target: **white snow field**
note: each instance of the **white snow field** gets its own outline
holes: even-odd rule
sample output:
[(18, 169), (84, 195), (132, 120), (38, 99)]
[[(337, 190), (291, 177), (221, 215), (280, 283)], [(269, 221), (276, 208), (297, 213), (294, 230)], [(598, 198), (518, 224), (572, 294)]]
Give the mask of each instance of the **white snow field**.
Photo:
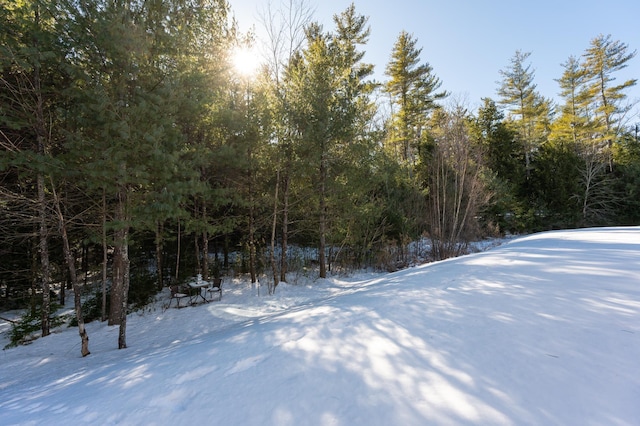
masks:
[(153, 309), (129, 315), (126, 350), (116, 350), (118, 328), (95, 322), (88, 325), (91, 355), (82, 359), (77, 329), (67, 328), (27, 346), (4, 350), (0, 355), (0, 424), (5, 425), (422, 425), (640, 425), (640, 227), (547, 232), (517, 239), (492, 250), (389, 274), (319, 280), (312, 283), (279, 286), (275, 296), (260, 295), (246, 283), (226, 282), (222, 301), (181, 309)]

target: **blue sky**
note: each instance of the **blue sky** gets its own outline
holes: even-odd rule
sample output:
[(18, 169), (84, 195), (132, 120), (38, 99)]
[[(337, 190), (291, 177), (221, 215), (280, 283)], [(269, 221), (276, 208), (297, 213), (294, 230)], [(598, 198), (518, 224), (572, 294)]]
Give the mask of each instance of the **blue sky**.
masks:
[[(635, 0), (610, 0), (606, 2), (589, 0), (540, 0), (536, 1), (500, 0), (355, 0), (356, 10), (370, 19), (371, 35), (366, 50), (365, 60), (376, 65), (376, 79), (383, 80), (385, 67), (389, 59), (392, 47), (400, 31), (405, 30), (415, 37), (422, 48), (421, 61), (429, 63), (447, 91), (466, 98), (471, 107), (477, 106), (483, 96), (497, 99), (496, 90), (501, 77), (498, 71), (507, 67), (516, 50), (531, 52), (529, 60), (534, 71), (538, 91), (544, 96), (557, 99), (558, 86), (554, 79), (561, 77), (563, 71), (561, 65), (570, 55), (581, 56), (589, 46), (591, 40), (600, 34), (611, 34), (612, 38), (628, 44), (631, 51), (640, 49), (640, 2)], [(241, 28), (245, 30), (254, 24), (259, 35), (258, 13), (268, 0), (229, 0)], [(343, 11), (353, 1), (349, 0), (331, 0), (327, 1), (310, 1), (315, 7), (314, 18), (328, 29), (333, 29), (332, 16)], [(640, 53), (631, 61), (626, 69), (618, 73), (616, 83), (632, 78), (640, 79)], [(627, 92), (631, 100), (640, 100), (640, 85)], [(640, 116), (636, 115), (631, 122), (640, 124)], [(280, 0), (271, 0), (276, 6)]]

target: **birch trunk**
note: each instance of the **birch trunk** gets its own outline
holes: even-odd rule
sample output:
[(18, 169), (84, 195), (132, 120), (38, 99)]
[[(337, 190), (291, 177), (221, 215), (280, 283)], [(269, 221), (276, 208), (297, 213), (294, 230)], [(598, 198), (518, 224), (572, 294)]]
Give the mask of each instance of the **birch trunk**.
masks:
[(277, 224), (278, 202), (278, 197), (280, 178), (280, 172), (277, 168), (276, 174), (276, 178), (274, 200), (273, 217), (272, 222), (271, 239), (271, 243), (270, 262), (272, 269), (273, 280), (273, 284), (269, 286), (269, 294), (273, 295), (278, 284), (278, 273), (277, 264), (275, 258), (275, 248), (276, 232)]
[(88, 343), (89, 339), (86, 329), (82, 313), (81, 294), (81, 289), (78, 281), (74, 258), (71, 251), (68, 236), (66, 223), (55, 188), (52, 183), (52, 190), (54, 197), (55, 206), (63, 243), (63, 252), (70, 276), (74, 292), (74, 304), (78, 325), (78, 329), (81, 340), (81, 355), (84, 357), (90, 354)]

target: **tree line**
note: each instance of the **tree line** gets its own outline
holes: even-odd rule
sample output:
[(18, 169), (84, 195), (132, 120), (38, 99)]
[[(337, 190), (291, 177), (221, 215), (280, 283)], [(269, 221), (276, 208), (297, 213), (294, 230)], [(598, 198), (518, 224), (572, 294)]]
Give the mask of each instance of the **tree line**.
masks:
[[(252, 79), (232, 68), (233, 49), (257, 42), (238, 31), (226, 0), (5, 0), (0, 3), (0, 134), (0, 303), (5, 307), (30, 307), (43, 336), (50, 334), (56, 295), (64, 299), (66, 289), (72, 288), (83, 356), (89, 353), (84, 317), (93, 316), (119, 326), (118, 348), (126, 348), (126, 315), (135, 305), (143, 305), (164, 287), (200, 272), (205, 280), (233, 269), (255, 281), (264, 276), (271, 294), (294, 266), (291, 246), (314, 247), (318, 256), (310, 263), (322, 278), (332, 269), (370, 266), (393, 269), (409, 263), (408, 244), (422, 237), (430, 238), (433, 260), (464, 253), (468, 241), (488, 235), (570, 227), (640, 223), (640, 148), (625, 92), (636, 80), (617, 82), (615, 77), (636, 55), (626, 44), (598, 34), (581, 56), (568, 58), (559, 77), (560, 105), (538, 94), (528, 52), (517, 51), (503, 70), (496, 100), (485, 98), (476, 112), (450, 98), (412, 34), (402, 31), (394, 44), (383, 82), (373, 81), (373, 65), (362, 62), (371, 28), (353, 5), (335, 16), (331, 30), (314, 21), (306, 0), (283, 2), (280, 8), (267, 8), (262, 18), (267, 34), (267, 60)], [(81, 298), (88, 280), (101, 284), (91, 310)]]

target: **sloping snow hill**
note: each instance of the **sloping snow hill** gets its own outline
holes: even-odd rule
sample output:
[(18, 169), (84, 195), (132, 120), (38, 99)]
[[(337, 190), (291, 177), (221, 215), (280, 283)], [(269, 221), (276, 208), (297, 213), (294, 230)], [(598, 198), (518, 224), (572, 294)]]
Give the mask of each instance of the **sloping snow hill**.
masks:
[[(283, 285), (275, 297), (242, 298), (231, 287), (222, 302), (131, 316), (128, 329), (129, 349), (116, 351), (117, 328), (90, 324), (92, 356), (80, 358), (77, 330), (69, 330), (0, 354), (0, 424), (249, 425), (490, 425), (640, 425), (640, 228), (608, 228), (544, 233), (518, 239), (493, 250), (356, 282), (320, 281), (314, 287)], [(298, 305), (282, 311), (293, 299)]]

